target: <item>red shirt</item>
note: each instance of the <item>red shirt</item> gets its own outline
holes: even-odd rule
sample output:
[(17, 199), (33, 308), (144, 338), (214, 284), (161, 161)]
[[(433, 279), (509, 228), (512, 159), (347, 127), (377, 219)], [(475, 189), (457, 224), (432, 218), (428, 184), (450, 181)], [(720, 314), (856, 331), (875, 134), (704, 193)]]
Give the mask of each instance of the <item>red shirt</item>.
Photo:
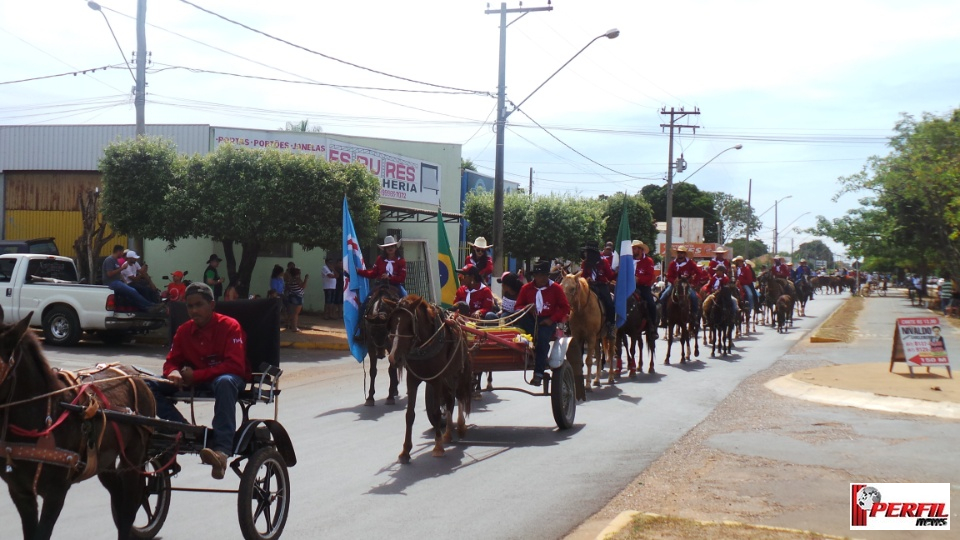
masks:
[[(551, 280), (541, 293), (543, 300), (543, 307), (538, 314), (538, 316), (552, 319), (556, 323), (561, 322), (570, 312), (570, 307), (564, 291), (560, 285)], [(518, 295), (515, 310), (519, 311), (528, 305), (534, 305), (536, 308), (536, 299), (538, 288), (534, 282), (529, 282), (522, 287)]]
[(696, 287), (701, 282), (705, 282), (708, 278), (705, 271), (691, 259), (687, 258), (681, 263), (677, 258), (670, 263), (667, 274), (667, 279), (670, 284), (675, 284), (677, 277), (685, 276), (692, 287)]
[(404, 258), (398, 258), (392, 261), (392, 272), (388, 272), (388, 268), (387, 261), (382, 256), (378, 256), (376, 262), (371, 268), (364, 270), (357, 270), (358, 275), (372, 279), (378, 279), (384, 274), (388, 274), (388, 280), (391, 284), (398, 285), (404, 285), (406, 274), (406, 263)]
[[(470, 290), (466, 285), (460, 287), (457, 291), (455, 297), (455, 302), (466, 302), (468, 305), (471, 314), (479, 310), (481, 318), (489, 311), (493, 309), (493, 298), (491, 290), (487, 287), (481, 284), (478, 288)], [(470, 294), (470, 300), (467, 302), (467, 297), (468, 291)]]
[(721, 275), (717, 274), (710, 278), (708, 283), (709, 291), (717, 291), (721, 288), (726, 285), (730, 283), (730, 278), (725, 275)]
[(642, 254), (641, 258), (635, 258), (635, 278), (638, 286), (652, 286), (655, 280), (655, 275), (654, 260), (650, 257)]
[(725, 259), (721, 257), (722, 258), (714, 258), (709, 261), (707, 273), (712, 278), (715, 274), (715, 269), (718, 265), (722, 264), (725, 268), (730, 269), (730, 264)]
[(791, 272), (786, 264), (779, 264), (772, 267), (772, 272), (774, 276), (780, 278), (789, 279)]
[(736, 278), (738, 283), (742, 286), (753, 285), (755, 278), (753, 270), (749, 265), (744, 264), (744, 265), (736, 267)]
[(612, 269), (605, 259), (601, 257), (598, 263), (592, 267), (586, 262), (582, 263), (581, 276), (589, 280), (592, 280), (598, 283), (608, 283), (615, 280), (616, 277)]
[(473, 254), (472, 254), (467, 257), (465, 266), (469, 265), (476, 266), (480, 273), (482, 279), (485, 283), (489, 283), (493, 272), (493, 260), (489, 257), (485, 257), (482, 261), (478, 261)]
[(170, 301), (183, 301), (186, 288), (186, 284), (181, 281), (180, 283), (174, 282), (168, 283), (167, 288), (167, 299)]
[(197, 327), (194, 321), (190, 320), (180, 326), (175, 334), (171, 349), (163, 366), (163, 376), (189, 365), (194, 371), (194, 384), (202, 384), (208, 382), (223, 374), (233, 374), (241, 376), (246, 381), (251, 380), (251, 373), (246, 358), (246, 334), (236, 320), (227, 316), (214, 312), (210, 321), (203, 327)]

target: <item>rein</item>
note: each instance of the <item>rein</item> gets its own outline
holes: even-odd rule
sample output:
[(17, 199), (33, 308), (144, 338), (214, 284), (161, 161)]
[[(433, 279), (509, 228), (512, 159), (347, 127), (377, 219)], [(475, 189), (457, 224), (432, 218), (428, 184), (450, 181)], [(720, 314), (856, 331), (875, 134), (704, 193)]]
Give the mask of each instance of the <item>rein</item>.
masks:
[[(414, 345), (404, 356), (407, 361), (405, 367), (411, 375), (424, 382), (429, 382), (443, 375), (456, 357), (462, 345), (463, 339), (437, 339), (441, 334), (445, 334), (447, 325), (438, 314), (434, 319), (438, 324), (438, 329), (425, 341), (417, 346), (416, 341), (419, 337), (417, 330), (418, 318), (414, 312), (404, 306), (398, 306), (397, 309), (409, 315), (413, 323), (413, 335), (390, 333), (387, 337), (395, 338), (400, 337), (414, 340)], [(444, 346), (455, 341), (456, 345), (447, 362), (437, 374), (430, 377), (422, 377), (411, 367), (409, 360), (420, 360), (436, 356)]]

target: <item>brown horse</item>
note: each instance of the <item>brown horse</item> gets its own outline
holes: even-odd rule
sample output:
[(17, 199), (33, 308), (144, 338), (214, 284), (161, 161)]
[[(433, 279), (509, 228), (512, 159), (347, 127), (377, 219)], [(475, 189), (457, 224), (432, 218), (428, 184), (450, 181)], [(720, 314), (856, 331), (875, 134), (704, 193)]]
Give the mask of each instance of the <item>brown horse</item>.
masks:
[(667, 311), (666, 315), (668, 332), (668, 348), (664, 364), (669, 365), (675, 330), (679, 335), (682, 364), (691, 359), (690, 343), (692, 338), (694, 349), (694, 356), (699, 356), (699, 345), (696, 334), (697, 322), (694, 317), (689, 292), (689, 285), (685, 277), (680, 277), (676, 281), (667, 300)]
[[(0, 327), (0, 411), (3, 417), (0, 433), (0, 476), (8, 485), (11, 497), (20, 515), (24, 539), (49, 539), (63, 506), (66, 494), (71, 486), (95, 474), (111, 495), (111, 507), (119, 539), (128, 539), (141, 502), (146, 482), (141, 474), (146, 460), (150, 431), (145, 427), (108, 421), (101, 409), (119, 410), (150, 417), (155, 416), (155, 403), (151, 392), (130, 368), (106, 366), (80, 376), (51, 370), (34, 335), (27, 329), (32, 313), (15, 325)], [(60, 406), (61, 401), (84, 406), (84, 413), (73, 413)], [(43, 498), (42, 510), (38, 504), (38, 496)]]
[[(656, 340), (653, 336), (654, 331), (653, 322), (649, 320), (649, 316), (645, 303), (635, 295), (628, 296), (626, 321), (617, 331), (617, 358), (620, 358), (621, 346), (627, 352), (629, 376), (634, 377), (637, 370), (643, 373), (643, 338), (646, 333), (647, 347), (650, 357), (648, 373), (655, 374), (654, 363)], [(635, 355), (635, 349), (639, 343), (640, 349), (639, 359)]]
[(788, 295), (781, 295), (776, 301), (774, 311), (774, 316), (776, 328), (778, 333), (785, 333), (786, 331), (785, 324), (788, 317), (792, 312), (793, 308), (791, 307), (793, 302), (791, 297)]
[[(390, 333), (387, 338), (390, 345), (388, 356), (391, 365), (403, 366), (407, 373), (407, 384), (408, 396), (405, 437), (402, 451), (398, 458), (399, 463), (409, 464), (412, 445), (412, 428), (415, 417), (416, 396), (421, 382), (427, 382), (426, 400), (428, 416), (435, 430), (435, 444), (432, 455), (441, 458), (444, 454), (443, 443), (452, 441), (453, 413), (455, 403), (459, 405), (458, 434), (462, 439), (466, 433), (465, 416), (469, 414), (471, 406), (473, 373), (467, 343), (462, 328), (455, 322), (443, 319), (440, 308), (429, 304), (417, 295), (410, 294), (399, 302), (389, 320)], [(446, 407), (446, 430), (441, 434), (440, 406)]]
[[(581, 387), (590, 392), (592, 371), (595, 360), (597, 367), (596, 377), (592, 385), (600, 387), (601, 369), (598, 352), (601, 345), (605, 356), (612, 361), (614, 357), (614, 341), (604, 331), (605, 320), (600, 300), (590, 288), (588, 282), (578, 274), (564, 274), (561, 284), (571, 309), (569, 320), (569, 327), (572, 340), (568, 350), (579, 354), (581, 361), (571, 363), (575, 374), (582, 373), (582, 351), (586, 349), (587, 369), (585, 381), (581, 382), (582, 374), (577, 378), (577, 399), (586, 399)], [(617, 369), (611, 364), (608, 368), (608, 384), (613, 384)], [(573, 356), (579, 356), (576, 354), (568, 355), (568, 360)]]
[[(400, 299), (399, 292), (385, 280), (379, 280), (377, 286), (371, 294), (366, 303), (363, 322), (364, 326), (364, 335), (370, 361), (370, 386), (365, 405), (374, 406), (375, 384), (378, 368), (378, 361), (386, 356), (387, 324), (390, 315)], [(398, 394), (399, 378), (397, 365), (389, 364), (388, 371), (390, 381), (388, 395), (385, 401), (386, 405), (393, 405)]]

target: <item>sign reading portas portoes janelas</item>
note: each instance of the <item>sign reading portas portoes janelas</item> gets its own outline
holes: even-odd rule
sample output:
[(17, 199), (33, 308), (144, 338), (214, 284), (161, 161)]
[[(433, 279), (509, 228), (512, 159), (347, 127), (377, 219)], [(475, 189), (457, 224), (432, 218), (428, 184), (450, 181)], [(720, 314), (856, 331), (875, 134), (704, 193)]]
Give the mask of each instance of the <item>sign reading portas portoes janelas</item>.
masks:
[(917, 318), (897, 318), (890, 368), (891, 372), (894, 362), (906, 362), (912, 376), (914, 367), (945, 367), (952, 379), (951, 365), (942, 333), (939, 318)]

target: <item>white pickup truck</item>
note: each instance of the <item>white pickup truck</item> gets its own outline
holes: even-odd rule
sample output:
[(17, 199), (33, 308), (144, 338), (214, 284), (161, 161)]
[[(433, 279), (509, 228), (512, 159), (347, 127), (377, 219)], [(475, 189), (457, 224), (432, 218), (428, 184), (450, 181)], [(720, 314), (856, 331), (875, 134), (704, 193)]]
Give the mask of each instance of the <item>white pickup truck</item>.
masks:
[(3, 310), (3, 320), (7, 323), (15, 323), (33, 311), (31, 326), (42, 328), (46, 344), (65, 346), (77, 344), (84, 332), (96, 333), (106, 342), (117, 342), (130, 332), (145, 332), (163, 326), (166, 321), (165, 316), (140, 312), (117, 305), (115, 293), (106, 286), (79, 284), (76, 267), (72, 259), (66, 257), (35, 254), (0, 254), (0, 306)]

